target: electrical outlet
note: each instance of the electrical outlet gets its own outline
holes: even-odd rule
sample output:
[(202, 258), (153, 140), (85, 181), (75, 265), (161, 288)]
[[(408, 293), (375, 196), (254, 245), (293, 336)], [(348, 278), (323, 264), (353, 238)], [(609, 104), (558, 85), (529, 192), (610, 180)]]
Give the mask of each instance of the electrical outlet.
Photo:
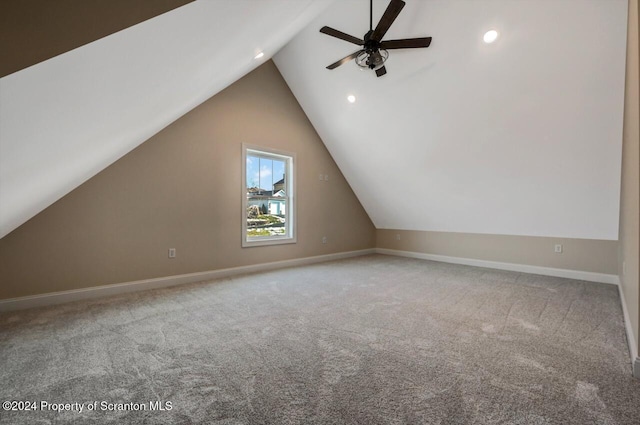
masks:
[(322, 238), (322, 243), (325, 244), (327, 243), (327, 238), (328, 237), (324, 236)]
[(168, 251), (168, 258), (175, 258), (176, 256), (176, 249), (174, 248), (169, 248)]
[(401, 240), (401, 237), (399, 233), (397, 234), (396, 235), (396, 240), (399, 240), (397, 241)]
[(563, 246), (560, 244), (556, 244), (554, 247), (554, 252), (557, 253), (562, 253), (563, 251)]
[(324, 175), (324, 180), (327, 181), (329, 181), (329, 175), (327, 174)]
[(324, 180), (324, 178), (323, 174), (319, 174), (319, 180), (322, 181)]

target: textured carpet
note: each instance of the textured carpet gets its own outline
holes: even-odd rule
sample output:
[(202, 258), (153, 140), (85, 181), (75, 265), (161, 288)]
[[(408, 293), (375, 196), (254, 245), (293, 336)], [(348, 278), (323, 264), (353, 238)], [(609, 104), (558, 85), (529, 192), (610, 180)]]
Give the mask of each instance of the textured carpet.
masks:
[[(632, 378), (620, 303), (616, 286), (379, 255), (375, 255), (104, 299), (0, 315), (0, 400), (35, 401), (38, 411), (0, 411), (0, 423), (136, 423), (303, 424), (640, 424), (640, 381)], [(83, 411), (53, 411), (54, 403), (83, 405)], [(150, 401), (163, 403), (160, 411)]]

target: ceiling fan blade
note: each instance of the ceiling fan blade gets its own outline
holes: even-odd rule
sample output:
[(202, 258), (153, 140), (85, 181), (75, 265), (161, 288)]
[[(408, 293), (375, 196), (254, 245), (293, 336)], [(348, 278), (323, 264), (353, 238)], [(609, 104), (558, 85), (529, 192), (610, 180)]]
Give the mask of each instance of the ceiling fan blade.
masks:
[(325, 68), (332, 70), (345, 63), (356, 58), (360, 53), (364, 51), (365, 50), (359, 50), (347, 56), (328, 66)]
[(384, 13), (373, 33), (371, 36), (372, 39), (380, 42), (383, 37), (386, 33), (397, 17), (402, 9), (405, 5), (405, 2), (401, 0), (391, 0), (391, 1)]
[(402, 39), (396, 40), (392, 40), (384, 41), (380, 43), (380, 48), (389, 50), (390, 49), (395, 49), (418, 48), (425, 48), (430, 46), (433, 37), (425, 37), (423, 38)]
[(346, 41), (350, 42), (357, 45), (364, 45), (364, 41), (358, 38), (347, 34), (327, 26), (325, 26), (320, 29), (320, 32), (340, 39)]
[(386, 74), (387, 72), (385, 66), (383, 66), (380, 68), (375, 70), (376, 76), (379, 77), (380, 77)]

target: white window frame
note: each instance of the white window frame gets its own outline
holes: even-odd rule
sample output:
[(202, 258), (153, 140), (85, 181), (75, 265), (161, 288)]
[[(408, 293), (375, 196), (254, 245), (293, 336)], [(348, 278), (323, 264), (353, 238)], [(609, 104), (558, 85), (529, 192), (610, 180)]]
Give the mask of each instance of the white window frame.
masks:
[[(296, 193), (295, 188), (296, 172), (295, 168), (296, 164), (296, 157), (294, 153), (282, 151), (261, 146), (257, 146), (244, 143), (242, 145), (242, 188), (241, 192), (242, 196), (242, 247), (246, 247), (263, 246), (296, 243)], [(285, 226), (286, 232), (285, 236), (263, 236), (249, 237), (247, 234), (247, 209), (248, 205), (247, 196), (246, 165), (247, 155), (254, 155), (269, 159), (284, 161), (286, 169), (285, 174), (285, 191), (287, 195), (286, 214), (286, 219)]]

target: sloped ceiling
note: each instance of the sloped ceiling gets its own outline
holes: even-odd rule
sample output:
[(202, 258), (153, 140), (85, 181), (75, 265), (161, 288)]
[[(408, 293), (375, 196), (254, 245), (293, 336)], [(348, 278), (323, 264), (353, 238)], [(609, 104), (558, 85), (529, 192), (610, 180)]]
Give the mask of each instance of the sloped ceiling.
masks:
[[(268, 59), (300, 30), (328, 6), (332, 0), (199, 0), (0, 79), (0, 237), (2, 237), (184, 114)], [(266, 54), (259, 60), (252, 59), (260, 50)]]
[[(325, 66), (357, 50), (356, 46), (317, 32), (324, 24), (361, 38), (368, 28), (368, 0), (337, 1), (275, 56), (274, 61), (375, 224), (379, 228), (605, 239), (615, 240), (618, 236), (618, 223), (624, 87), (627, 0), (406, 0), (406, 6), (384, 39), (432, 36), (434, 41), (429, 49), (391, 51), (387, 64), (388, 74), (378, 79), (371, 71), (360, 71), (353, 61), (330, 72)], [(501, 35), (494, 44), (484, 44), (481, 37), (488, 29), (497, 29)], [(374, 26), (389, 1), (374, 0)], [(358, 98), (352, 105), (345, 99), (350, 93)]]

